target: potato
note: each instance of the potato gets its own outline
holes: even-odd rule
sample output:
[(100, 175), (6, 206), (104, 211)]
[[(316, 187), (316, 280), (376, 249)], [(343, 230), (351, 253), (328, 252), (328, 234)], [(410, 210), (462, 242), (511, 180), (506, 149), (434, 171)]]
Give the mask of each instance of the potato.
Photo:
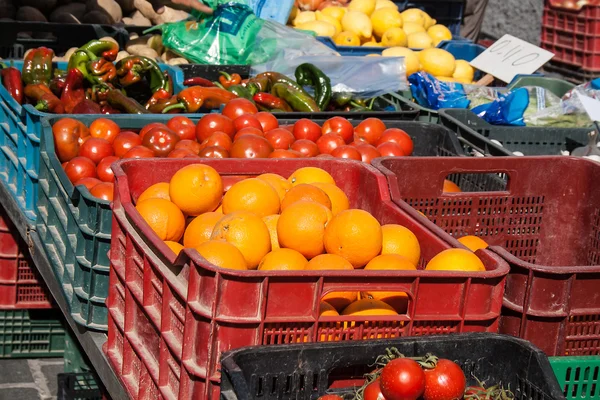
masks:
[(154, 35), (147, 41), (147, 45), (156, 51), (159, 55), (163, 53), (164, 51), (164, 47), (162, 41), (162, 36), (159, 34), (155, 35)]
[(99, 6), (103, 8), (113, 19), (116, 22), (120, 22), (123, 16), (121, 8), (118, 3), (114, 0), (97, 0)]
[(161, 56), (161, 60), (164, 60), (162, 61), (167, 62), (172, 59), (180, 57), (180, 56), (176, 54), (169, 50), (166, 50)]
[(134, 0), (134, 5), (137, 10), (146, 18), (147, 18), (152, 21), (159, 15), (154, 11), (154, 10), (150, 2), (149, 2), (145, 0)]
[(144, 56), (153, 59), (159, 58), (158, 54), (155, 50), (151, 48), (146, 45), (133, 45), (127, 47), (127, 51), (131, 54), (133, 55)]
[(169, 65), (174, 65), (172, 66), (184, 64), (189, 64), (188, 60), (184, 58), (180, 57), (176, 58), (173, 58), (166, 63)]
[(131, 19), (133, 20), (133, 24), (137, 26), (152, 26), (152, 24), (151, 20), (147, 18), (138, 10), (137, 9), (132, 15)]
[(165, 23), (175, 22), (187, 19), (189, 16), (188, 12), (173, 9), (169, 7), (164, 7), (165, 11), (161, 14), (157, 15), (157, 17), (152, 19), (153, 23), (157, 25)]
[(109, 41), (114, 43), (118, 45), (118, 42), (113, 37), (107, 36), (105, 36), (99, 39), (102, 41)]
[(73, 48), (68, 49), (64, 56), (68, 61), (74, 53), (79, 49), (75, 47), (71, 47)]
[(17, 11), (15, 19), (18, 21), (45, 22), (47, 22), (46, 17), (36, 8), (28, 6), (23, 6), (25, 7), (20, 7)]
[(117, 55), (116, 60), (117, 62), (120, 61), (120, 60), (130, 56), (131, 54), (126, 51), (119, 51), (119, 53)]

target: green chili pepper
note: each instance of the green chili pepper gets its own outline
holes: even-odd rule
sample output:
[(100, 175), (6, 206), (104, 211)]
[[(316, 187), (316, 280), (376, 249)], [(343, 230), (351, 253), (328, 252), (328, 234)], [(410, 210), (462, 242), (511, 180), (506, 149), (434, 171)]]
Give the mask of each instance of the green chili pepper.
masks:
[(232, 85), (227, 88), (228, 91), (235, 94), (239, 97), (247, 99), (253, 102), (254, 103), (253, 97), (249, 89), (239, 84), (235, 84), (237, 85)]
[(165, 90), (172, 93), (172, 90), (169, 90), (169, 81), (160, 69), (159, 65), (153, 60), (147, 57), (141, 56), (130, 56), (120, 60), (116, 65), (118, 79), (120, 84), (124, 87), (127, 87), (136, 83), (142, 80), (145, 75), (148, 79), (149, 85), (153, 93), (161, 89)]
[(332, 92), (330, 79), (318, 68), (314, 65), (309, 63), (303, 63), (296, 68), (295, 75), (297, 83), (303, 86), (311, 86), (314, 88), (315, 96), (315, 100), (320, 109), (325, 109), (329, 103), (331, 99)]
[(281, 83), (275, 83), (270, 93), (285, 101), (294, 111), (307, 112), (319, 112), (320, 110), (314, 99), (304, 92), (299, 90), (294, 87)]
[(112, 61), (116, 58), (119, 48), (117, 44), (111, 41), (93, 40), (76, 50), (69, 59), (68, 70), (75, 68), (79, 69), (83, 73), (84, 77), (94, 84), (98, 82), (95, 79), (91, 77), (88, 71), (88, 63), (95, 61), (102, 58), (108, 61)]
[[(294, 88), (304, 93), (306, 93), (301, 85), (300, 85), (295, 81), (284, 75), (278, 72), (268, 71), (258, 75), (253, 79), (261, 79), (265, 77), (267, 78), (270, 84), (271, 88), (278, 83), (282, 83), (286, 85)], [(266, 91), (266, 88), (260, 91)]]
[(26, 85), (33, 84), (49, 84), (52, 77), (52, 59), (54, 56), (54, 51), (45, 47), (30, 50), (24, 59), (22, 70), (22, 80)]
[(345, 92), (336, 92), (335, 94), (334, 92), (332, 99), (334, 103), (338, 106), (342, 107), (347, 105), (352, 99), (352, 94)]

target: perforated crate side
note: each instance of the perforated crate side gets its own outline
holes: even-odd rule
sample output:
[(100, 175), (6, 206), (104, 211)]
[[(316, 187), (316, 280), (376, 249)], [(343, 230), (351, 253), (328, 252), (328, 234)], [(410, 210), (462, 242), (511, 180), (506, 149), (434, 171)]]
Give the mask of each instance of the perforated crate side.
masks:
[(61, 313), (51, 310), (0, 310), (0, 358), (33, 358), (62, 357), (64, 350), (64, 330), (59, 319)]

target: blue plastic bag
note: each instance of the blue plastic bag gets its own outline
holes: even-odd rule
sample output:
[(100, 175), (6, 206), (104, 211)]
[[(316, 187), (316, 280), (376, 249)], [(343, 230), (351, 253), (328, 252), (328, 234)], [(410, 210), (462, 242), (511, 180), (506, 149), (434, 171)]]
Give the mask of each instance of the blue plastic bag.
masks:
[(422, 106), (431, 109), (436, 110), (444, 108), (469, 108), (470, 100), (468, 99), (463, 85), (459, 83), (439, 81), (431, 75), (422, 71), (413, 74), (408, 78), (413, 98)]
[(500, 94), (497, 100), (490, 103), (481, 105), (472, 109), (472, 111), (487, 122), (494, 125), (502, 125), (525, 126), (524, 118), (524, 114), (529, 104), (529, 91), (525, 88), (520, 88), (505, 94)]

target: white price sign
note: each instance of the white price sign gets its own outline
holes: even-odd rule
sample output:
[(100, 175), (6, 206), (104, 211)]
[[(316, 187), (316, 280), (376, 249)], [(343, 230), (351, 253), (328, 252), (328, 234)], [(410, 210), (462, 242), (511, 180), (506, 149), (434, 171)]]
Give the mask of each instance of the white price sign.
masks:
[(578, 92), (576, 93), (580, 100), (586, 112), (592, 121), (600, 121), (600, 101), (590, 97), (583, 95)]
[(531, 74), (536, 71), (554, 56), (554, 54), (513, 36), (506, 34), (477, 57), (470, 63), (473, 67), (491, 75), (509, 84), (517, 74)]

